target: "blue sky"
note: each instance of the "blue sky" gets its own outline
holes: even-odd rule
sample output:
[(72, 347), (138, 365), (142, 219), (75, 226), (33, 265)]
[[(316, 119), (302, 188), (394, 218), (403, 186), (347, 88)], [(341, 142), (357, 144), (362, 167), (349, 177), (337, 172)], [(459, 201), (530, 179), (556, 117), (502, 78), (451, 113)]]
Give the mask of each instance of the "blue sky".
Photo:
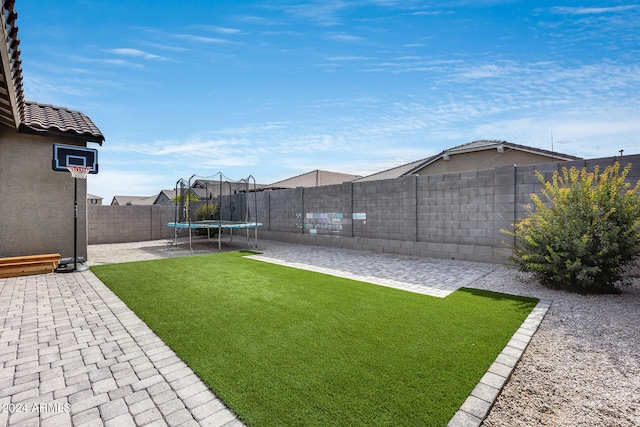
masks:
[(104, 197), (107, 205), (114, 195), (152, 195), (174, 186), (177, 179), (221, 173), (237, 180), (252, 174), (259, 183), (269, 183), (316, 169), (365, 175), (433, 155), (447, 148), (480, 139), (500, 139), (546, 149), (575, 155), (592, 158), (640, 152), (640, 3), (610, 2), (367, 0), (274, 1), (20, 0), (16, 2), (25, 94), (28, 100), (80, 110), (89, 116), (107, 137), (99, 152), (100, 173), (89, 177), (89, 192)]

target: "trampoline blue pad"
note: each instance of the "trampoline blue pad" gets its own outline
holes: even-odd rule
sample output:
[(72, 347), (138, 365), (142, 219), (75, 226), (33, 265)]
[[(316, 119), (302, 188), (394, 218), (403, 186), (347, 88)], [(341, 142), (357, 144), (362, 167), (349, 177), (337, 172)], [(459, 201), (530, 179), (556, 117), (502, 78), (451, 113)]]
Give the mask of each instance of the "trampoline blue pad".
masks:
[(218, 221), (198, 221), (196, 222), (187, 223), (179, 222), (177, 223), (173, 222), (169, 222), (167, 225), (170, 227), (174, 227), (184, 229), (205, 229), (209, 228), (224, 229), (224, 228), (237, 229), (253, 228), (263, 226), (263, 224), (258, 222), (254, 222)]

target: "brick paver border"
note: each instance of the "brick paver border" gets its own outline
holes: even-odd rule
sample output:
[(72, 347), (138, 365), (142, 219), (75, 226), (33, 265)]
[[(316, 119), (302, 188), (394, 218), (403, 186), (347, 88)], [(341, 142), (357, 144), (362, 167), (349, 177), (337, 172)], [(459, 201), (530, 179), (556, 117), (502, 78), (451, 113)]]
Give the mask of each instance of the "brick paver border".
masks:
[(450, 421), (447, 427), (469, 427), (480, 426), (486, 417), (502, 389), (508, 380), (550, 307), (552, 302), (548, 300), (540, 300), (536, 306), (513, 336), (463, 404)]

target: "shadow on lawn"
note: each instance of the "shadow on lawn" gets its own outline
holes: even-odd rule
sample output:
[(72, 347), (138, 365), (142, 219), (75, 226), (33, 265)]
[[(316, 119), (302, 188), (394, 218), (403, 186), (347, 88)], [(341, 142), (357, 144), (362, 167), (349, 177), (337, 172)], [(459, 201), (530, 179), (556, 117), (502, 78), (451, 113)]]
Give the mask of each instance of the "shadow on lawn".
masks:
[(530, 297), (508, 294), (480, 289), (470, 288), (462, 287), (464, 288), (459, 288), (457, 292), (463, 292), (471, 295), (476, 296), (493, 299), (497, 301), (506, 300), (518, 301), (524, 303), (528, 304), (539, 301), (539, 299)]

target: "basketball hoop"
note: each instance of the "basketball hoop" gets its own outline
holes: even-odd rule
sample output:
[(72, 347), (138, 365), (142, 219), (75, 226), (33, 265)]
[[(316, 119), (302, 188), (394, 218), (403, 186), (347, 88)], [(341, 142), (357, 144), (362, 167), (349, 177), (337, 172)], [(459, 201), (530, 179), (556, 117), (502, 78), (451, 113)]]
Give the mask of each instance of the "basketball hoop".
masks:
[(91, 169), (90, 167), (80, 166), (66, 166), (66, 169), (71, 173), (72, 177), (82, 179), (86, 179), (88, 173)]
[[(78, 257), (78, 179), (86, 180), (88, 173), (98, 174), (98, 153), (96, 149), (78, 146), (70, 146), (59, 144), (53, 144), (52, 170), (57, 171), (63, 171), (68, 170), (74, 179), (73, 183), (74, 187), (73, 217), (73, 258), (69, 258), (70, 261), (64, 264), (66, 268), (55, 270), (61, 272), (74, 272), (86, 270), (88, 267), (84, 264), (86, 257)], [(81, 204), (84, 209), (83, 213), (85, 216), (83, 223), (86, 224), (86, 185), (82, 185), (85, 201)], [(73, 261), (73, 268), (67, 268), (71, 261)]]

